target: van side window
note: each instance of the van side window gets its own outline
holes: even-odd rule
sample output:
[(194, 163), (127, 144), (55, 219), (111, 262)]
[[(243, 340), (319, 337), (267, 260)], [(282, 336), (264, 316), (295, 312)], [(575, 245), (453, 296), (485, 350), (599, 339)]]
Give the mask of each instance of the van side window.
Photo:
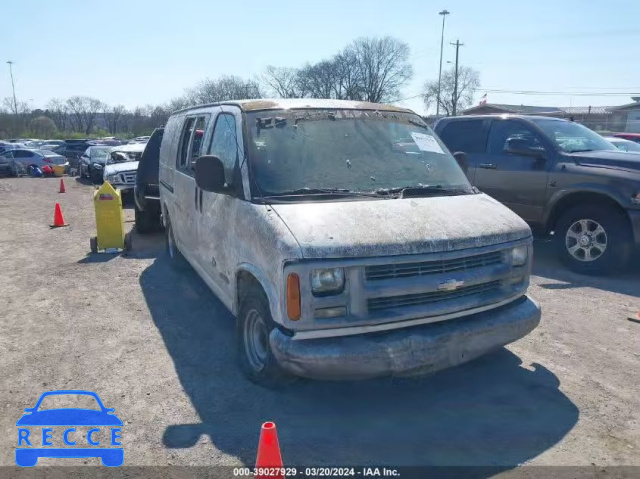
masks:
[(182, 170), (187, 169), (187, 157), (191, 135), (195, 121), (195, 118), (187, 118), (184, 125), (182, 134), (181, 136), (179, 153), (177, 161), (177, 168)]
[(207, 116), (187, 118), (181, 138), (179, 158), (178, 159), (178, 169), (192, 174), (195, 168), (195, 162), (199, 156), (201, 156), (203, 134), (206, 126)]
[(224, 168), (226, 184), (232, 184), (234, 169), (237, 160), (238, 152), (238, 141), (236, 137), (236, 121), (234, 115), (227, 113), (220, 113), (217, 118), (210, 147), (209, 148), (209, 154), (217, 156), (222, 161)]
[(206, 125), (206, 117), (202, 116), (197, 118), (195, 125), (195, 129), (192, 138), (192, 142), (189, 167), (191, 170), (195, 170), (195, 163), (198, 158), (202, 155), (202, 147), (203, 137)]
[(485, 120), (461, 120), (459, 121), (453, 121), (446, 125), (440, 135), (441, 139), (452, 153), (460, 151), (467, 153), (484, 153), (487, 141), (487, 132), (483, 124)]

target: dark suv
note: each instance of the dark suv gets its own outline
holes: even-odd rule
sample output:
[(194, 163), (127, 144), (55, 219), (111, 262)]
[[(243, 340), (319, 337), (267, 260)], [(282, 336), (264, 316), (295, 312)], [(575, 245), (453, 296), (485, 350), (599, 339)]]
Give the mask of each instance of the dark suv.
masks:
[(160, 229), (161, 225), (159, 194), (159, 159), (160, 147), (164, 131), (164, 128), (157, 128), (151, 135), (139, 161), (134, 191), (135, 203), (135, 223), (137, 232), (143, 234), (149, 233)]
[(467, 175), (474, 186), (506, 205), (528, 222), (534, 231), (544, 235), (553, 233), (559, 256), (566, 265), (577, 272), (598, 274), (621, 268), (628, 264), (634, 246), (640, 246), (640, 155), (621, 151), (597, 134), (580, 124), (560, 119), (534, 116), (485, 115), (444, 118), (436, 123), (435, 130), (451, 152), (466, 152)]

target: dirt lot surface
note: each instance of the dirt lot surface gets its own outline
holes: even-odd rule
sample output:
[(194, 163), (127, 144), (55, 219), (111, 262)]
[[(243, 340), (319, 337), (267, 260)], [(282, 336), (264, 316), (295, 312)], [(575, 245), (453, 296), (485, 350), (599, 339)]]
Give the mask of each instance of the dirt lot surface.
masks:
[[(640, 309), (640, 270), (611, 278), (584, 277), (569, 273), (554, 260), (549, 243), (537, 243), (531, 294), (543, 307), (543, 322), (531, 335), (499, 352), (471, 363), (427, 378), (346, 383), (303, 382), (283, 391), (266, 391), (245, 380), (234, 363), (233, 319), (194, 272), (177, 273), (167, 266), (162, 235), (134, 236), (134, 252), (129, 255), (89, 255), (89, 237), (95, 234), (91, 186), (66, 177), (66, 194), (58, 194), (58, 179), (0, 179), (0, 465), (13, 466), (17, 435), (16, 420), (46, 390), (83, 389), (97, 392), (107, 407), (112, 407), (124, 423), (125, 465), (254, 465), (260, 424), (268, 419), (276, 421), (285, 464), (418, 465), (580, 465), (589, 466), (640, 465), (640, 325), (626, 318)], [(99, 459), (41, 459), (39, 465), (99, 464)], [(50, 230), (55, 202), (60, 201), (68, 227)], [(126, 228), (132, 228), (133, 211), (128, 207)]]

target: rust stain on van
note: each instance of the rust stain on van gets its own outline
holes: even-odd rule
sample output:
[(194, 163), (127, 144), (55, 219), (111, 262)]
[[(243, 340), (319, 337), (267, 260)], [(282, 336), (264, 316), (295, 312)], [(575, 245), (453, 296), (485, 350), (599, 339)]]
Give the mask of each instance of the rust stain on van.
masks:
[(279, 107), (278, 103), (274, 101), (264, 100), (257, 100), (255, 101), (250, 101), (241, 103), (243, 110), (248, 111), (270, 109), (274, 109)]

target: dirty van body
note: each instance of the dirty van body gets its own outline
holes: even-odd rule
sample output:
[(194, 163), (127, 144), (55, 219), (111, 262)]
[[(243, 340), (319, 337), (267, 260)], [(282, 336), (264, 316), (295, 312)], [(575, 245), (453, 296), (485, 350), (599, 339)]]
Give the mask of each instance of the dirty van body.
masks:
[(238, 362), (250, 379), (262, 384), (275, 384), (291, 374), (320, 379), (351, 379), (428, 373), (463, 363), (523, 337), (539, 324), (540, 308), (526, 294), (531, 269), (532, 237), (528, 225), (509, 209), (473, 188), (451, 154), (419, 116), (408, 110), (371, 103), (305, 99), (301, 100), (251, 100), (214, 104), (178, 111), (167, 121), (160, 151), (160, 198), (169, 258), (173, 264), (189, 263), (237, 319)]

